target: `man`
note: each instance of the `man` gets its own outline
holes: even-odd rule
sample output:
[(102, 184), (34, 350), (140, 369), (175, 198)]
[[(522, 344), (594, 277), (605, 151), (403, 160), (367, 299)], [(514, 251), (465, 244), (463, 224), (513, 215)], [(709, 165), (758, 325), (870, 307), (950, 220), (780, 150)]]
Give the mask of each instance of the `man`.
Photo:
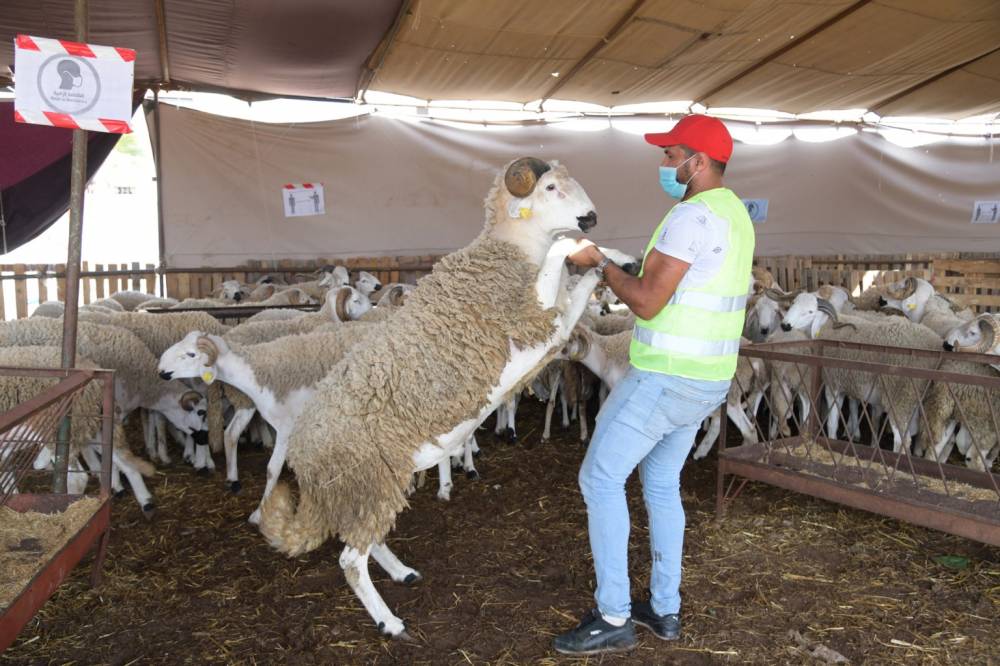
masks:
[[(681, 201), (668, 212), (648, 244), (639, 276), (635, 278), (607, 260), (593, 244), (582, 240), (583, 249), (569, 257), (579, 267), (597, 267), (609, 287), (637, 316), (630, 352), (631, 370), (609, 395), (598, 416), (596, 428), (578, 478), (588, 511), (589, 533), (597, 580), (596, 609), (587, 614), (576, 628), (555, 638), (554, 649), (567, 655), (631, 650), (637, 644), (634, 623), (650, 629), (659, 639), (671, 640), (679, 638), (681, 560), (685, 519), (679, 492), (680, 472), (702, 420), (724, 401), (736, 367), (754, 246), (753, 227), (742, 201), (723, 185), (723, 174), (734, 144), (722, 121), (702, 115), (687, 115), (670, 132), (645, 135), (646, 141), (663, 149), (659, 180), (666, 194)], [(625, 481), (638, 465), (649, 522), (652, 558), (649, 600), (631, 601), (627, 556), (630, 523), (624, 489)]]

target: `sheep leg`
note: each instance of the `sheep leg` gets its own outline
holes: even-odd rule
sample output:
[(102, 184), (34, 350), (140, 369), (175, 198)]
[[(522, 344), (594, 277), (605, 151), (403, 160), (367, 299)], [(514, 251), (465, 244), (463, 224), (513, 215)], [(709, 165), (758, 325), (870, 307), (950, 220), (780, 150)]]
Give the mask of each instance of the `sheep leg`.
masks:
[(150, 417), (152, 418), (155, 435), (156, 445), (158, 456), (148, 455), (150, 459), (155, 461), (159, 456), (160, 461), (165, 464), (171, 463), (167, 450), (166, 419), (160, 412), (151, 412)]
[(697, 460), (705, 457), (710, 451), (719, 435), (721, 427), (721, 422), (718, 411), (713, 411), (708, 418), (709, 423), (705, 434), (694, 453), (693, 458)]
[(195, 444), (194, 469), (199, 473), (207, 474), (215, 469), (214, 460), (212, 459), (208, 444)]
[(446, 456), (437, 464), (439, 475), (439, 489), (437, 495), (438, 500), (449, 501), (451, 491), (453, 487), (451, 473), (450, 456)]
[(146, 409), (139, 409), (141, 424), (145, 446), (147, 452), (147, 456), (151, 459), (155, 459), (156, 451), (153, 432), (152, 431), (152, 414)]
[(373, 620), (381, 633), (394, 637), (408, 639), (403, 621), (393, 614), (378, 593), (371, 580), (368, 568), (368, 559), (372, 546), (367, 547), (363, 552), (348, 546), (342, 552), (339, 559), (339, 563), (344, 572), (346, 580)]
[(113, 457), (113, 463), (129, 481), (133, 494), (143, 513), (147, 518), (151, 518), (155, 511), (155, 506), (152, 495), (146, 486), (143, 478), (140, 472), (130, 463), (121, 456), (115, 448), (112, 453)]
[(842, 394), (825, 389), (826, 398), (829, 405), (829, 411), (827, 417), (827, 436), (831, 439), (837, 439), (839, 414), (840, 412), (840, 402), (842, 398)]
[(83, 494), (88, 484), (89, 476), (81, 464), (78, 456), (75, 455), (71, 457), (68, 465), (69, 473), (67, 476), (67, 494)]
[(551, 423), (555, 405), (555, 395), (550, 395), (549, 399), (546, 405), (545, 421), (541, 439), (544, 443), (550, 439)]
[[(926, 458), (933, 459), (941, 463), (945, 463), (955, 443), (952, 439), (959, 422), (952, 420), (948, 420), (945, 424), (941, 432), (941, 436), (933, 443), (933, 448), (928, 450), (925, 449), (923, 453)], [(930, 432), (932, 437), (935, 430), (931, 427)]]
[[(266, 482), (264, 491), (261, 502), (263, 502), (272, 492), (283, 468), (287, 453), (289, 434), (286, 427), (277, 433), (275, 447), (268, 462), (266, 474)], [(260, 506), (250, 516), (249, 521), (251, 524), (258, 525), (260, 520)]]
[(271, 450), (274, 446), (274, 438), (269, 424), (265, 420), (261, 419), (258, 425), (259, 430), (260, 440), (265, 448)]
[(426, 482), (426, 470), (421, 470), (416, 474), (415, 479), (416, 477), (415, 487), (418, 489), (422, 489)]
[(516, 443), (517, 439), (516, 430), (516, 415), (520, 399), (520, 392), (509, 399), (507, 403), (506, 413), (507, 415), (507, 435), (509, 443)]
[(184, 438), (184, 447), (183, 460), (188, 463), (193, 465), (195, 461), (195, 448), (193, 439), (189, 438)]
[(570, 422), (570, 418), (569, 414), (567, 397), (564, 389), (563, 391), (560, 392), (560, 400), (562, 411), (562, 427), (565, 429), (569, 427)]
[(256, 409), (238, 409), (224, 432), (224, 446), (226, 466), (226, 482), (229, 490), (234, 493), (240, 492), (241, 484), (239, 480), (237, 455), (238, 441), (241, 434), (254, 415)]
[(586, 405), (586, 401), (581, 400), (578, 404), (578, 416), (580, 424), (580, 439), (581, 443), (587, 442), (589, 433), (588, 428)]
[(849, 409), (848, 430), (848, 436), (850, 441), (860, 441), (860, 435), (859, 403), (856, 399), (848, 398)]
[(480, 476), (474, 465), (473, 457), (475, 449), (478, 449), (474, 433), (468, 439), (463, 446), (463, 468), (467, 477), (472, 480), (479, 480)]
[(738, 400), (729, 400), (726, 405), (726, 412), (729, 419), (735, 424), (742, 434), (744, 444), (756, 444), (758, 440), (754, 426), (743, 408), (742, 403)]
[(383, 570), (391, 577), (394, 582), (399, 582), (407, 584), (413, 584), (421, 580), (422, 576), (415, 570), (402, 563), (384, 542), (383, 543), (371, 545), (371, 555)]
[(503, 436), (507, 421), (506, 416), (506, 403), (502, 403), (497, 406), (495, 412), (496, 420), (494, 432), (496, 436), (501, 437)]

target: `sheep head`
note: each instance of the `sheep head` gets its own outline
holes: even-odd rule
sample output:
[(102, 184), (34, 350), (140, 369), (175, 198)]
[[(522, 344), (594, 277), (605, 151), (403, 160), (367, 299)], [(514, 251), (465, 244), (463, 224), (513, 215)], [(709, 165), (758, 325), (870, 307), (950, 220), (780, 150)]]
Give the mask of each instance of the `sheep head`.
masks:
[(222, 339), (215, 336), (208, 335), (196, 330), (189, 333), (181, 340), (170, 347), (161, 356), (158, 366), (160, 376), (165, 380), (200, 377), (206, 384), (214, 381), (216, 373), (215, 367), (221, 349), (228, 349)]
[(993, 315), (987, 313), (950, 331), (945, 339), (944, 348), (949, 351), (961, 351), (979, 353), (992, 353), (1000, 355), (1000, 349), (995, 349), (1000, 341), (1000, 319)]
[(902, 286), (898, 288), (893, 285), (886, 289), (885, 293), (893, 299), (901, 301), (911, 296), (916, 292), (918, 285), (916, 278), (912, 277), (906, 277)]
[(856, 330), (857, 328), (854, 324), (848, 323), (840, 322), (838, 313), (831, 302), (822, 298), (817, 298), (816, 303), (817, 311), (827, 316), (830, 320), (834, 329), (850, 327)]
[(190, 412), (195, 410), (200, 402), (204, 399), (203, 395), (197, 391), (193, 390), (190, 390), (183, 393), (179, 399), (179, 403), (182, 409), (187, 412)]
[[(494, 186), (486, 200), (488, 231), (501, 227), (495, 234), (515, 242), (520, 238), (525, 245), (541, 241), (540, 231), (549, 238), (571, 231), (587, 231), (597, 224), (597, 216), (593, 204), (582, 187), (570, 176), (565, 168), (555, 161), (548, 163), (537, 158), (525, 157), (510, 163), (495, 179)], [(527, 240), (525, 236), (533, 237), (534, 241)]]

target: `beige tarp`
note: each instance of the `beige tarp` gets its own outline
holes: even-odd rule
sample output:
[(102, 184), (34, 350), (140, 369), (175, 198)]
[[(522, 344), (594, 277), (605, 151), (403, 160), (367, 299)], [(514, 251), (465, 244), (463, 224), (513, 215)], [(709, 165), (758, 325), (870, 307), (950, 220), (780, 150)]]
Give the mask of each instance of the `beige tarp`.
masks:
[[(594, 0), (469, 2), (465, 0), (420, 0), (402, 24), (371, 87), (418, 97), (528, 101), (545, 98), (587, 101), (609, 106), (667, 100), (695, 100), (712, 107), (755, 107), (798, 113), (821, 109), (876, 108), (881, 115), (919, 114), (953, 117), (1000, 111), (1000, 3), (995, 0), (865, 0), (727, 1), (649, 0), (643, 2)], [(918, 85), (922, 86), (895, 102), (879, 105)]]
[[(669, 125), (636, 118), (576, 121), (541, 125), (465, 128), (432, 121), (406, 121), (373, 116), (330, 122), (293, 125), (258, 124), (161, 105), (165, 258), (170, 267), (235, 266), (249, 259), (304, 259), (369, 255), (410, 255), (443, 252), (465, 245), (482, 228), (482, 201), (499, 166), (522, 154), (561, 160), (590, 194), (600, 217), (592, 237), (630, 252), (639, 252), (670, 203), (659, 188), (657, 178), (658, 152), (643, 142), (641, 132)], [(900, 147), (868, 132), (823, 144), (791, 139), (769, 146), (738, 143), (725, 180), (741, 197), (769, 199), (769, 218), (757, 226), (759, 255), (987, 251), (1000, 249), (1000, 225), (970, 224), (975, 200), (1000, 200), (1000, 158), (982, 138), (911, 148)], [(325, 187), (326, 215), (312, 217), (284, 218), (281, 197), (283, 184), (320, 181)], [(747, 127), (731, 124), (737, 133)]]
[[(255, 94), (354, 97), (367, 88), (429, 99), (481, 99), (526, 102), (548, 98), (616, 105), (690, 99), (712, 107), (753, 107), (796, 113), (828, 109), (865, 108), (883, 115), (928, 115), (954, 118), (1000, 112), (1000, 2), (993, 0), (287, 0), (159, 0), (140, 3), (124, 0), (93, 0), (90, 4), (91, 41), (137, 49), (136, 83)], [(17, 32), (72, 39), (73, 0), (4, 0), (0, 18), (0, 83), (13, 59), (12, 39)]]

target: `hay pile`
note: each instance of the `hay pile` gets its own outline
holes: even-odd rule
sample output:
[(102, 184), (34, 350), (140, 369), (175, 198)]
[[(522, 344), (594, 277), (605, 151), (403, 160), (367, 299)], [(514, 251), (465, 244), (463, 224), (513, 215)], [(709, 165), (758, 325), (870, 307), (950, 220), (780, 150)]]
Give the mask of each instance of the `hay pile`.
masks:
[(64, 512), (50, 514), (34, 512), (19, 512), (7, 507), (0, 507), (0, 609), (6, 608), (21, 592), (41, 568), (57, 551), (61, 549), (94, 514), (101, 505), (101, 500), (97, 498), (83, 498), (69, 505)]

